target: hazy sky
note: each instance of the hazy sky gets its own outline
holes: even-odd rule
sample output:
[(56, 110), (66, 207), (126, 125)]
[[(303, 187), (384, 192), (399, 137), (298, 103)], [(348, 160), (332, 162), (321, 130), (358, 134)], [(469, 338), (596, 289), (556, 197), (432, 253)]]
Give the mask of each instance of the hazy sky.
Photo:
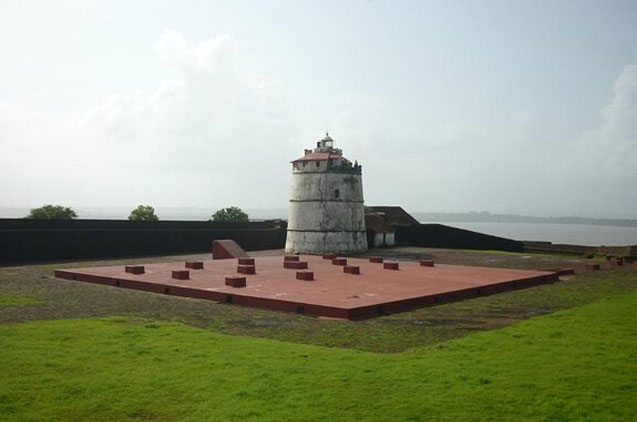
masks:
[(287, 208), (291, 162), (323, 136), (326, 128), (349, 159), (362, 163), (366, 204), (402, 205), (411, 211), (458, 211), (481, 210), (532, 215), (637, 217), (637, 2), (633, 1), (241, 1), (0, 1), (0, 207), (28, 207), (51, 203), (79, 206), (134, 206), (141, 203), (162, 206), (217, 208), (234, 204), (246, 208)]

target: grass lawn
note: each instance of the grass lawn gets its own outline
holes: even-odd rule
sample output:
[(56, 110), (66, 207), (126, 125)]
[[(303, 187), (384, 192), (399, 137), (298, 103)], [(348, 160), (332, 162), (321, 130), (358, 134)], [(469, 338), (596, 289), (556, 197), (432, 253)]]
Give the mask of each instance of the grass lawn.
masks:
[[(379, 251), (393, 259), (418, 259), (427, 255), (442, 263), (523, 268), (575, 267), (579, 274), (554, 284), (421, 309), (360, 322), (335, 321), (55, 279), (51, 276), (54, 268), (135, 263), (130, 260), (9, 267), (0, 270), (0, 420), (327, 420), (556, 420), (634, 420), (636, 397), (637, 326), (637, 272), (633, 267), (607, 268), (598, 272), (587, 272), (581, 257), (403, 248)], [(175, 256), (140, 261), (176, 261)]]
[(0, 308), (4, 307), (8, 307), (31, 306), (41, 304), (42, 302), (27, 296), (19, 295), (14, 294), (0, 293)]
[(424, 256), (432, 256), (438, 263), (446, 263), (521, 268), (575, 267), (579, 274), (557, 283), (406, 312), (358, 322), (336, 321), (312, 318), (297, 315), (217, 303), (209, 301), (161, 295), (144, 292), (53, 278), (52, 271), (57, 268), (162, 261), (177, 261), (186, 257), (146, 258), (111, 261), (37, 265), (0, 268), (0, 295), (24, 298), (37, 302), (20, 306), (0, 306), (0, 324), (44, 320), (108, 317), (114, 315), (132, 318), (184, 323), (188, 325), (225, 334), (275, 339), (291, 342), (387, 353), (401, 352), (413, 348), (430, 346), (479, 331), (496, 329), (533, 317), (594, 302), (606, 296), (628, 292), (637, 288), (637, 271), (632, 266), (609, 268), (597, 272), (585, 271), (586, 260), (579, 257), (556, 255), (520, 254), (414, 248), (392, 248), (372, 252), (385, 255), (390, 259), (419, 259)]
[(502, 329), (480, 332), (444, 343), (393, 354), (382, 354), (283, 342), (274, 340), (225, 335), (181, 324), (126, 318), (45, 321), (0, 325), (0, 420), (34, 420), (111, 421), (115, 420), (192, 421), (272, 420), (443, 421), (634, 421), (637, 414), (637, 289), (590, 304), (523, 321)]

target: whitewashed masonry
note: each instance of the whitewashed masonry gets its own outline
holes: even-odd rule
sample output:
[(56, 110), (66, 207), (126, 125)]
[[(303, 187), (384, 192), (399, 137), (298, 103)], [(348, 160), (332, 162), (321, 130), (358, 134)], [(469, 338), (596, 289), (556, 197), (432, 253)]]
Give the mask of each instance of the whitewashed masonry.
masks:
[(293, 167), (285, 253), (304, 253), (319, 254), (330, 253), (345, 254), (361, 252), (367, 250), (367, 237), (365, 223), (362, 177), (362, 167), (357, 163), (353, 164), (342, 155), (342, 150), (333, 147), (333, 140), (327, 133), (314, 150), (305, 150), (304, 156), (292, 162)]

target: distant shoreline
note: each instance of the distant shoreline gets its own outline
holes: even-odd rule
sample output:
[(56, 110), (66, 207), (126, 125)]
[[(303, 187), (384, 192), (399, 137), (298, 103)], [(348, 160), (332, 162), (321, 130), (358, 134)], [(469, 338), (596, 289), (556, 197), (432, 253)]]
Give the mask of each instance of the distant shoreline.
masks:
[[(494, 214), (487, 212), (471, 212), (461, 213), (439, 212), (410, 212), (418, 221), (425, 222), (450, 223), (456, 222), (477, 223), (485, 222), (492, 223), (526, 223), (594, 225), (624, 227), (637, 227), (637, 219), (596, 218), (584, 217), (537, 217), (512, 214)], [(198, 221), (208, 220), (213, 212), (222, 205), (207, 207), (167, 207), (159, 206), (154, 207), (161, 220)], [(78, 214), (80, 219), (94, 219), (125, 220), (134, 206), (80, 206), (71, 204)], [(252, 220), (287, 219), (287, 209), (283, 208), (275, 209), (244, 209)], [(0, 218), (21, 218), (28, 214), (30, 208), (24, 207), (10, 207), (0, 206)]]
[(445, 222), (473, 222), (478, 223), (482, 222), (495, 223), (526, 223), (559, 224), (598, 225), (605, 226), (628, 227), (637, 227), (637, 219), (621, 219), (599, 218), (575, 217), (535, 217), (512, 214), (493, 214), (486, 212), (452, 213), (433, 213), (413, 212), (412, 215), (420, 221), (447, 223)]

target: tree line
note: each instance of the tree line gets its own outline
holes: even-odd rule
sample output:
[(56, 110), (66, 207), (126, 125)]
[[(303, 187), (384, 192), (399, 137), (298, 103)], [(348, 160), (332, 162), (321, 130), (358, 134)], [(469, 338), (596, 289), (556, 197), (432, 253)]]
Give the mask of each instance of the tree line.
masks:
[[(76, 219), (78, 216), (75, 210), (70, 207), (66, 207), (61, 205), (45, 205), (41, 207), (32, 209), (24, 218), (31, 219), (52, 219), (65, 220)], [(241, 208), (234, 206), (224, 208), (220, 209), (211, 215), (209, 221), (222, 222), (245, 222), (249, 221), (249, 216)], [(154, 207), (147, 205), (140, 205), (131, 212), (127, 220), (134, 221), (158, 221), (159, 219), (155, 212)]]

